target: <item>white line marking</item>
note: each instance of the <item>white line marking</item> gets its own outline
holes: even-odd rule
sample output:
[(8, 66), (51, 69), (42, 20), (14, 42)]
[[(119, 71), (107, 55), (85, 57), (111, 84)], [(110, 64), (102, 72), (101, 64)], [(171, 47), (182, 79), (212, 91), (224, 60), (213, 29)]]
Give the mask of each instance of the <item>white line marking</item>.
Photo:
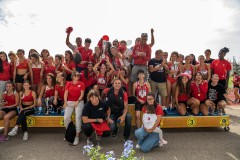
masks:
[(235, 160), (240, 160), (232, 154), (228, 152), (226, 152), (227, 154)]

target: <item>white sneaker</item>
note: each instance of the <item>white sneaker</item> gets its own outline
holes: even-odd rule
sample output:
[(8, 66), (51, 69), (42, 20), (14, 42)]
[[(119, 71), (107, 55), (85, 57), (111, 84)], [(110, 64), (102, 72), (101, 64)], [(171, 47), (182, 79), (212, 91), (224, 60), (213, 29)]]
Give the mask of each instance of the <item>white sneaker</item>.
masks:
[(19, 128), (15, 127), (7, 134), (10, 136), (15, 136), (17, 134), (18, 130), (18, 129)]
[(136, 146), (137, 149), (141, 148), (141, 147), (138, 143)]
[(24, 132), (23, 137), (23, 141), (27, 141), (28, 139), (28, 132)]
[(162, 139), (159, 143), (159, 145), (160, 147), (166, 144), (168, 144), (168, 142), (166, 140)]
[(79, 144), (79, 138), (77, 137), (75, 137), (73, 144), (75, 146)]

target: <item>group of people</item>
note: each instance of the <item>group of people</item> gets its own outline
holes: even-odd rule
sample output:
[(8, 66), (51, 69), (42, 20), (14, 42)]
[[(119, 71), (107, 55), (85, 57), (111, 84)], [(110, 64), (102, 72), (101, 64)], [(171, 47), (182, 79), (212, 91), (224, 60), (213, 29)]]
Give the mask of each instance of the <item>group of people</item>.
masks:
[[(229, 98), (226, 92), (231, 65), (224, 57), (230, 51), (226, 47), (220, 50), (218, 55), (219, 59), (215, 59), (210, 58), (211, 50), (207, 49), (204, 56), (200, 55), (197, 63), (194, 54), (185, 56), (175, 51), (171, 53), (169, 62), (168, 59), (168, 53), (159, 49), (155, 53), (155, 57), (151, 59), (151, 48), (154, 44), (154, 30), (151, 28), (151, 43), (147, 45), (148, 33), (143, 33), (136, 39), (135, 44), (131, 49), (127, 48), (127, 43), (125, 40), (119, 41), (107, 42), (102, 38), (99, 40), (98, 45), (94, 48), (94, 52), (90, 49), (91, 39), (86, 38), (83, 46), (81, 37), (76, 37), (76, 46), (69, 42), (71, 31), (67, 31), (66, 45), (72, 50), (66, 50), (64, 55), (58, 54), (53, 57), (47, 49), (43, 49), (40, 54), (34, 49), (31, 49), (27, 58), (23, 49), (19, 49), (16, 54), (12, 51), (7, 55), (4, 51), (0, 52), (0, 85), (1, 99), (3, 107), (0, 112), (0, 119), (4, 119), (4, 133), (0, 137), (0, 141), (6, 141), (9, 137), (17, 134), (19, 126), (22, 126), (23, 136), (24, 141), (28, 140), (28, 136), (26, 120), (26, 116), (34, 114), (34, 108), (44, 108), (44, 113), (49, 114), (50, 109), (59, 113), (64, 109), (64, 124), (66, 128), (71, 121), (71, 115), (75, 111), (76, 127), (76, 136), (72, 145), (78, 145), (81, 129), (87, 137), (87, 144), (92, 143), (91, 136), (95, 131), (96, 139), (109, 136), (117, 137), (118, 129), (118, 124), (125, 123), (123, 136), (124, 140), (128, 140), (130, 135), (132, 118), (128, 111), (128, 102), (135, 103), (136, 119), (136, 128), (135, 135), (138, 140), (137, 148), (147, 152), (153, 147), (159, 145), (168, 144), (163, 138), (159, 124), (164, 108), (175, 108), (180, 115), (192, 114), (197, 116), (200, 112), (204, 115), (212, 114), (219, 109), (224, 109)], [(18, 114), (16, 126), (9, 133), (8, 131), (10, 120)], [(239, 78), (234, 78), (234, 87), (239, 88)], [(17, 113), (17, 107), (19, 107), (19, 113)]]

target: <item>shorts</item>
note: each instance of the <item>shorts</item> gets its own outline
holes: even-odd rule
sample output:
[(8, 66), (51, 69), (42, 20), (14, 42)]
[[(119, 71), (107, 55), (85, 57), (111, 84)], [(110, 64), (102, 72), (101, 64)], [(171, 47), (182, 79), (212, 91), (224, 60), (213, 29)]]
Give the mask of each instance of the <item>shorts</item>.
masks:
[(206, 100), (202, 100), (204, 101), (200, 101), (200, 105), (202, 104), (206, 104), (205, 103)]
[(24, 75), (22, 75), (16, 74), (15, 83), (23, 83), (24, 81), (24, 77), (23, 79)]
[(142, 106), (143, 108), (144, 104), (141, 104), (141, 103), (137, 101), (135, 104), (135, 111), (142, 111)]
[(139, 69), (140, 71), (140, 69), (144, 71), (145, 75), (145, 81), (146, 81), (148, 77), (147, 76), (147, 66), (145, 65), (134, 65), (132, 69), (132, 72), (130, 78), (131, 82), (133, 82), (133, 83), (138, 81), (138, 78), (137, 73)]
[(17, 108), (15, 107), (13, 108), (3, 108), (2, 111), (4, 111), (6, 114), (12, 111), (15, 111), (17, 114)]
[(175, 79), (169, 76), (167, 76), (167, 80), (170, 81), (171, 84), (173, 84), (178, 80), (176, 79)]
[(149, 81), (151, 86), (151, 91), (154, 93), (156, 93), (156, 89), (157, 90), (159, 95), (162, 97), (166, 97), (167, 95), (167, 89), (166, 82), (162, 82), (162, 83), (155, 82), (152, 80)]

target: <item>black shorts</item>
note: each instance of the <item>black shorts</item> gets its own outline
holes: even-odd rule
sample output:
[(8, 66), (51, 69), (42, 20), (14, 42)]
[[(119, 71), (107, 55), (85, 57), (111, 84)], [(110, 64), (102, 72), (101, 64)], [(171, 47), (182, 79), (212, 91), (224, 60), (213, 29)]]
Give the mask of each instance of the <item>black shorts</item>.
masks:
[(13, 108), (3, 108), (2, 111), (4, 111), (6, 114), (12, 111), (15, 111), (17, 115), (17, 108), (15, 107)]
[(144, 104), (141, 104), (138, 100), (135, 104), (135, 111), (142, 111), (142, 106), (143, 108)]
[(24, 81), (24, 77), (23, 79), (24, 75), (22, 75), (16, 74), (15, 83), (23, 83)]

